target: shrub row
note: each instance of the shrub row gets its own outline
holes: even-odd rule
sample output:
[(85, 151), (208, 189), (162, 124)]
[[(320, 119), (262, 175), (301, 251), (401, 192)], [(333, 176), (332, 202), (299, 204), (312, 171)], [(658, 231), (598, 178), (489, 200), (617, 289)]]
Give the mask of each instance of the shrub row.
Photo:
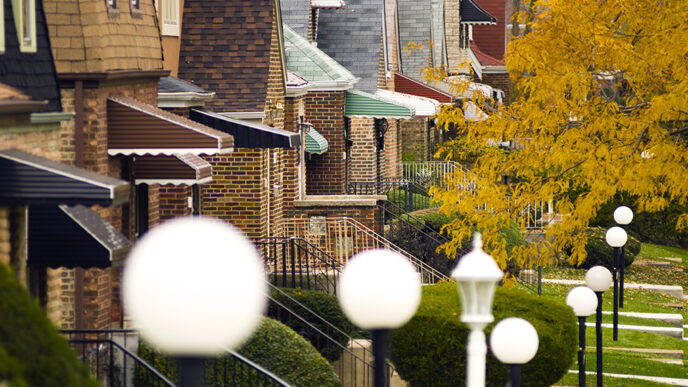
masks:
[[(417, 313), (407, 324), (393, 332), (391, 358), (401, 377), (415, 387), (429, 387), (452, 386), (465, 381), (467, 326), (460, 322), (461, 304), (456, 284), (449, 282), (424, 287), (421, 304)], [(523, 367), (523, 382), (525, 386), (550, 386), (567, 373), (577, 350), (577, 332), (576, 319), (570, 307), (554, 300), (512, 289), (498, 288), (495, 297), (493, 312), (496, 320), (485, 329), (488, 336), (495, 323), (504, 318), (515, 316), (528, 320), (537, 330), (540, 343), (536, 357)], [(508, 369), (489, 352), (487, 360), (487, 386), (504, 386), (508, 378)]]
[[(605, 238), (607, 230), (599, 227), (591, 227), (587, 229), (588, 239), (586, 247), (587, 257), (581, 266), (587, 269), (596, 265), (601, 265), (606, 267), (612, 271), (614, 263), (614, 249), (608, 245)], [(635, 258), (640, 251), (641, 247), (641, 243), (631, 235), (628, 235), (628, 239), (625, 246), (624, 263), (624, 268), (632, 264)]]

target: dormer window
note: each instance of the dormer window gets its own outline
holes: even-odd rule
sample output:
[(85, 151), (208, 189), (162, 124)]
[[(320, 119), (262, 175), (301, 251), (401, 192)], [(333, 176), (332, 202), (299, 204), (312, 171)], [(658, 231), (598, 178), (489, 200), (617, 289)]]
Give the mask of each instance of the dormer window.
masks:
[(20, 48), (20, 52), (27, 52), (29, 53), (36, 52), (37, 48), (36, 43), (36, 14), (35, 0), (12, 0), (15, 25)]
[(179, 0), (162, 0), (162, 27), (161, 34), (167, 36), (180, 36), (179, 6)]

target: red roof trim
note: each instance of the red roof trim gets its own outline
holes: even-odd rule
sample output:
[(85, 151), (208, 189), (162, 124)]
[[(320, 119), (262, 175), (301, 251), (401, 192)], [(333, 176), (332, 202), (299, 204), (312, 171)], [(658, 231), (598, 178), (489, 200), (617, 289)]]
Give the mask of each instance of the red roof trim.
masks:
[(451, 94), (438, 89), (400, 73), (394, 73), (395, 78), (394, 79), (395, 90), (394, 91), (408, 94), (418, 96), (434, 99), (441, 103), (452, 103), (456, 98)]
[(482, 66), (504, 66), (505, 64), (504, 62), (493, 57), (481, 51), (475, 41), (470, 41), (470, 48)]

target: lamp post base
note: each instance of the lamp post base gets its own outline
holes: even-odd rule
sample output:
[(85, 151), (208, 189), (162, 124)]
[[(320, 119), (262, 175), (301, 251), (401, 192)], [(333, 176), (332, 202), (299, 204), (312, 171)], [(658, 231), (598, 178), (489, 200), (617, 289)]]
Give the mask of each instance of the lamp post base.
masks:
[(374, 387), (388, 387), (389, 383), (387, 373), (386, 361), (389, 345), (390, 329), (375, 329), (371, 331), (372, 335), (372, 342), (374, 361)]
[(596, 358), (597, 366), (596, 370), (597, 376), (597, 387), (603, 387), (603, 363), (602, 340), (602, 292), (595, 292), (597, 296), (598, 302), (596, 313)]
[(205, 359), (204, 357), (188, 356), (178, 357), (179, 361), (179, 370), (180, 374), (179, 376), (180, 380), (179, 387), (195, 387), (204, 385), (204, 365)]
[(485, 387), (486, 369), (486, 360), (487, 348), (485, 335), (483, 331), (484, 327), (484, 324), (479, 324), (479, 326), (470, 326), (470, 331), (468, 340), (467, 351), (468, 352), (466, 377), (467, 387)]

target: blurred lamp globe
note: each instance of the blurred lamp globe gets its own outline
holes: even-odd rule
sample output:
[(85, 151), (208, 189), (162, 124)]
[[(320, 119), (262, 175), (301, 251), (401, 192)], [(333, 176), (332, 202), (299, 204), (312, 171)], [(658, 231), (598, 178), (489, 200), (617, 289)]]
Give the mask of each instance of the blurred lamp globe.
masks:
[(349, 260), (341, 273), (338, 292), (338, 297), (344, 313), (349, 317), (354, 324), (364, 329), (390, 329), (399, 327), (406, 323), (415, 313), (421, 300), (421, 277), (409, 260), (400, 254), (391, 250), (376, 249), (358, 253)]
[(585, 278), (586, 285), (591, 289), (596, 292), (603, 292), (607, 290), (612, 284), (612, 275), (610, 271), (603, 266), (594, 266), (587, 271)]
[(228, 348), (235, 348), (242, 344), (253, 332), (260, 320), (266, 307), (266, 288), (264, 268), (256, 250), (249, 240), (236, 228), (217, 219), (201, 217), (184, 217), (171, 220), (151, 230), (136, 243), (125, 264), (122, 282), (122, 294), (125, 313), (131, 317), (135, 328), (140, 330), (142, 336), (158, 349), (171, 354), (186, 356), (201, 356), (218, 354)]
[(613, 216), (616, 223), (621, 225), (625, 225), (630, 224), (633, 218), (633, 212), (629, 207), (625, 206), (619, 206), (614, 212)]
[(627, 235), (626, 231), (622, 228), (617, 226), (615, 226), (608, 229), (605, 236), (606, 242), (612, 247), (621, 247), (625, 245), (627, 241)]
[(533, 326), (527, 321), (521, 318), (515, 317), (509, 317), (498, 322), (493, 329), (490, 336), (490, 346), (493, 353), (498, 360), (505, 364), (515, 365), (524, 364), (531, 360), (536, 355), (539, 344), (539, 340), (537, 332)]

